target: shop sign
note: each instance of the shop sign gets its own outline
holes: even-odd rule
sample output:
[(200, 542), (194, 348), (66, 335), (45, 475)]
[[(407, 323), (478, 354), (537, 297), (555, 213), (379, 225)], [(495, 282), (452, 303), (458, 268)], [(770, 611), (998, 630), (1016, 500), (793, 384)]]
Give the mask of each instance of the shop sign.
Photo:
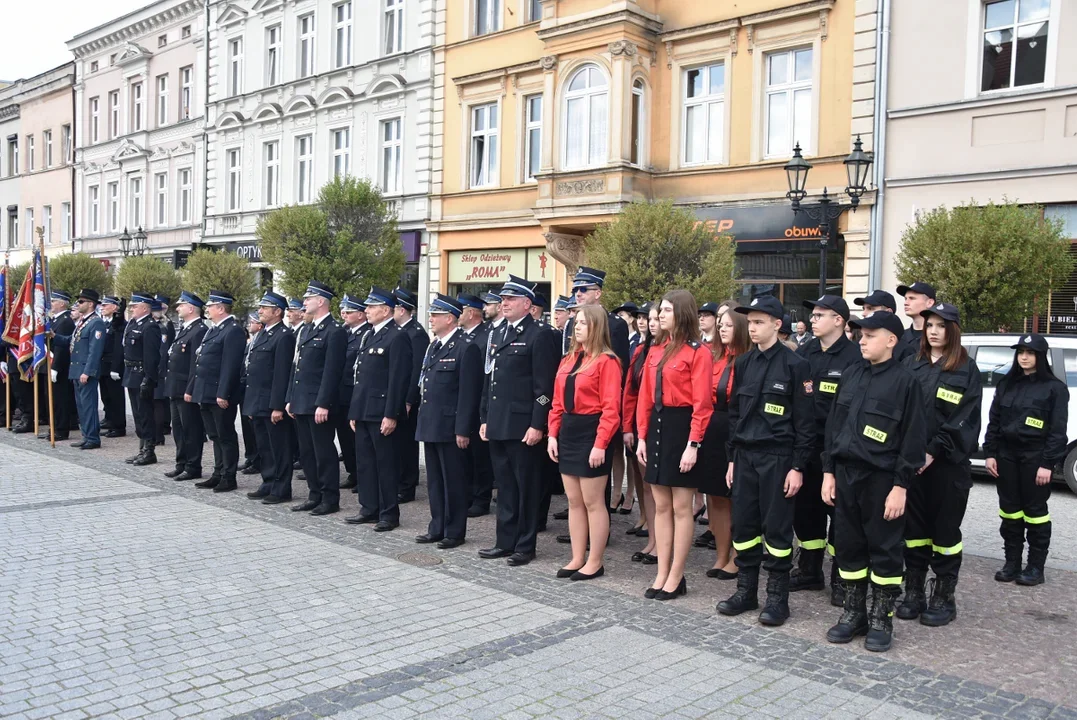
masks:
[(509, 273), (520, 277), (525, 276), (528, 268), (527, 250), (523, 248), (512, 249), (452, 251), (448, 253), (448, 283), (486, 283), (490, 284), (507, 281)]
[(251, 263), (262, 262), (262, 256), (260, 246), (257, 242), (234, 242), (225, 244), (225, 250), (230, 253), (235, 254)]
[(528, 259), (526, 279), (535, 282), (551, 282), (554, 274), (554, 260), (547, 249), (543, 248), (534, 248), (528, 249), (527, 254)]
[[(821, 227), (803, 212), (794, 213), (789, 203), (759, 206), (715, 206), (696, 209), (698, 222), (717, 234), (731, 235), (739, 245), (746, 242), (788, 242), (820, 240), (823, 236)], [(831, 224), (831, 241), (837, 238), (837, 222)]]

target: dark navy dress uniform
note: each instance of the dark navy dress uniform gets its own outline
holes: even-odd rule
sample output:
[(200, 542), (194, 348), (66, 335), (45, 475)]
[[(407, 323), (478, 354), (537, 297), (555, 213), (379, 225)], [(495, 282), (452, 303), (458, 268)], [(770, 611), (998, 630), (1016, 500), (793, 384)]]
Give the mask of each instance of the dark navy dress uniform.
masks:
[[(154, 442), (153, 409), (152, 400), (160, 359), (160, 328), (148, 312), (142, 317), (128, 321), (124, 333), (124, 356), (125, 370), (122, 385), (127, 389), (137, 434), (143, 449), (148, 448), (151, 452)], [(153, 298), (145, 293), (132, 293), (131, 303), (151, 304)]]
[[(164, 445), (164, 435), (171, 432), (171, 419), (169, 398), (165, 392), (164, 381), (168, 355), (176, 336), (175, 324), (164, 314), (157, 322), (161, 329), (161, 361), (158, 380), (154, 393), (155, 442), (159, 445)], [(159, 294), (154, 297), (155, 304), (151, 306), (153, 311), (167, 311), (170, 301), (168, 297)]]
[[(335, 411), (336, 433), (347, 477), (341, 485), (342, 489), (347, 488), (356, 491), (357, 483), (355, 445), (355, 434), (351, 427), (349, 416), (350, 403), (354, 385), (354, 368), (363, 337), (370, 326), (365, 321), (354, 327), (342, 325), (347, 335), (347, 344), (344, 367)], [(340, 304), (341, 314), (348, 311), (365, 311), (365, 306), (361, 300), (345, 293)]]
[[(70, 430), (78, 427), (75, 394), (74, 388), (67, 380), (71, 361), (70, 348), (66, 343), (54, 343), (52, 347), (53, 357), (52, 368), (56, 373), (57, 381), (54, 388), (53, 404), (55, 416), (55, 427), (57, 439), (66, 439)], [(53, 317), (51, 327), (55, 335), (70, 337), (75, 330), (75, 323), (71, 316), (70, 310), (64, 310)], [(70, 302), (70, 295), (64, 291), (54, 290), (51, 296)]]
[[(199, 479), (202, 475), (202, 464), (205, 430), (200, 409), (197, 403), (185, 401), (185, 396), (194, 368), (194, 358), (207, 331), (206, 323), (200, 316), (181, 326), (169, 348), (168, 354), (161, 364), (165, 366), (164, 379), (164, 393), (169, 401), (173, 440), (176, 446), (175, 469), (166, 475), (178, 480)], [(184, 291), (178, 301), (201, 309), (205, 303), (196, 295)]]
[[(104, 418), (100, 428), (109, 430), (109, 436), (120, 436), (126, 432), (126, 406), (122, 383), (124, 371), (124, 349), (123, 344), (126, 322), (120, 309), (119, 299), (113, 296), (103, 296), (101, 304), (110, 304), (118, 308), (110, 318), (101, 317), (105, 323), (105, 333), (106, 341), (102, 358), (102, 367), (100, 379), (100, 392)], [(117, 381), (111, 377), (112, 372), (119, 376)]]
[[(100, 431), (98, 411), (98, 379), (102, 371), (102, 357), (106, 342), (105, 323), (98, 315), (92, 313), (81, 318), (70, 336), (56, 335), (54, 345), (68, 345), (70, 361), (67, 375), (68, 385), (74, 390), (83, 441), (81, 447), (100, 445)], [(93, 290), (83, 290), (78, 298), (98, 302), (99, 294)], [(85, 384), (79, 381), (83, 374), (88, 378)]]
[[(412, 373), (409, 383), (406, 414), (401, 422), (403, 432), (393, 433), (400, 445), (401, 460), (400, 501), (405, 502), (413, 501), (419, 478), (419, 444), (415, 437), (419, 400), (419, 377), (422, 362), (430, 342), (429, 334), (413, 316), (409, 321), (400, 327), (407, 335), (411, 343)], [(416, 309), (416, 298), (408, 291), (398, 287), (393, 293), (397, 303), (414, 313)]]

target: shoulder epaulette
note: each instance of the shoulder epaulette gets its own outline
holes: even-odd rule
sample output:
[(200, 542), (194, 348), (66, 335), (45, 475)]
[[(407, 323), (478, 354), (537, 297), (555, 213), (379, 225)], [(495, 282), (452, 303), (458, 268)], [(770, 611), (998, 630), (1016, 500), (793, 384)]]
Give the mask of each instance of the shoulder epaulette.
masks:
[(687, 344), (687, 345), (693, 349), (697, 349), (701, 347), (701, 343), (698, 341), (693, 340), (689, 340)]

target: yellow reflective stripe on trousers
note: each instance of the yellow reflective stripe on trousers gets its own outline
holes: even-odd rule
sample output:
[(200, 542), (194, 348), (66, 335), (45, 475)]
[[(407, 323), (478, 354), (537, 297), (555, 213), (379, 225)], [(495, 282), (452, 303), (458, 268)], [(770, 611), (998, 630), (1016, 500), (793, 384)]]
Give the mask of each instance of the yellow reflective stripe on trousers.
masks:
[(1019, 511), (1012, 513), (1008, 513), (1000, 509), (999, 514), (1001, 518), (1009, 520), (1022, 520), (1025, 516), (1023, 512)]
[(750, 540), (743, 542), (733, 542), (733, 548), (739, 552), (742, 552), (752, 548), (764, 542), (761, 535)]
[(886, 577), (880, 576), (872, 572), (870, 577), (872, 582), (877, 585), (883, 586), (892, 585), (900, 585), (902, 581), (902, 576), (892, 577)]
[(806, 550), (823, 550), (826, 546), (826, 542), (824, 538), (819, 540), (815, 540), (801, 541), (800, 544), (801, 549)]
[(1049, 513), (1043, 516), (1035, 517), (1028, 516), (1027, 513), (1024, 517), (1025, 523), (1030, 524), (1036, 525), (1045, 523), (1050, 522), (1051, 518)]
[(913, 548), (931, 546), (933, 541), (929, 538), (920, 538), (918, 539), (907, 539), (904, 541), (907, 548)]
[(826, 550), (832, 557), (836, 557), (836, 548), (832, 544), (828, 543), (826, 545)]
[(946, 547), (936, 545), (932, 545), (933, 552), (947, 556), (952, 556), (961, 553), (963, 549), (963, 543), (960, 542), (955, 545)]
[(780, 558), (787, 557), (792, 553), (792, 548), (782, 549), (777, 549), (765, 542), (763, 543), (769, 555)]
[(861, 580), (868, 577), (868, 572), (867, 567), (863, 569), (854, 571), (847, 571), (843, 569), (839, 569), (839, 575), (844, 580)]

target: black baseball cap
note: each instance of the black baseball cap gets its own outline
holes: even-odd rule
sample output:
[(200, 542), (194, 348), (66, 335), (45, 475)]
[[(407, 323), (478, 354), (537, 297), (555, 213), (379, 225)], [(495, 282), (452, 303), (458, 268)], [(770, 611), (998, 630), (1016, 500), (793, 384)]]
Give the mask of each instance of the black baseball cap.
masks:
[(792, 335), (793, 333), (791, 318), (790, 314), (784, 314), (782, 318), (782, 324), (779, 330), (779, 333), (787, 335)]
[(713, 302), (707, 302), (700, 306), (698, 312), (699, 314), (708, 313), (717, 316), (718, 309), (719, 307), (717, 303)]
[(943, 319), (954, 323), (960, 326), (960, 313), (958, 309), (955, 305), (947, 303), (938, 303), (932, 307), (920, 312), (920, 316), (926, 319), (927, 315), (937, 315)]
[(834, 295), (823, 295), (817, 300), (806, 300), (802, 303), (805, 308), (811, 310), (817, 307), (831, 310), (841, 316), (843, 319), (848, 320), (850, 311), (847, 303), (842, 297)]
[(868, 317), (860, 319), (850, 319), (849, 324), (852, 328), (862, 329), (884, 329), (892, 333), (899, 339), (904, 335), (905, 328), (900, 319), (893, 313), (881, 312), (883, 313), (874, 313)]
[(882, 290), (875, 290), (865, 297), (859, 298), (854, 298), (854, 304), (861, 306), (868, 305), (889, 308), (891, 311), (896, 312), (896, 302), (893, 296), (889, 292)]
[(898, 294), (904, 297), (908, 292), (912, 292), (922, 294), (932, 299), (936, 299), (936, 289), (930, 284), (922, 282), (915, 282), (910, 285), (898, 285), (897, 290)]
[(1015, 349), (1025, 348), (1038, 353), (1046, 353), (1049, 349), (1049, 345), (1046, 339), (1041, 335), (1033, 333), (1021, 337), (1016, 344), (1012, 345), (1011, 349)]
[(735, 312), (746, 315), (752, 312), (763, 312), (777, 319), (782, 320), (785, 314), (783, 306), (774, 296), (767, 295), (752, 299), (748, 305), (742, 306), (735, 308)]

